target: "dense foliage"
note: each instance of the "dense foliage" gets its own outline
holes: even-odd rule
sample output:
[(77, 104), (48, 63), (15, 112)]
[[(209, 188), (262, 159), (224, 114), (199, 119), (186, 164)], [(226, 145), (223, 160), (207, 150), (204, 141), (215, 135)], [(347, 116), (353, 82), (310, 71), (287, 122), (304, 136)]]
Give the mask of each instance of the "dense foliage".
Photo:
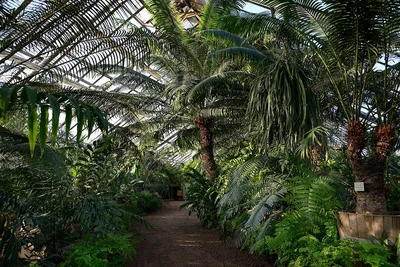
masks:
[(396, 266), (399, 260), (397, 253), (398, 248), (383, 245), (389, 241), (384, 239), (380, 242), (373, 240), (372, 244), (349, 240), (339, 240), (338, 225), (336, 214), (342, 207), (339, 200), (352, 199), (352, 192), (348, 190), (346, 184), (341, 183), (333, 169), (335, 164), (332, 160), (322, 171), (323, 175), (311, 171), (309, 163), (292, 156), (280, 158), (259, 157), (242, 162), (238, 161), (236, 169), (223, 181), (221, 177), (214, 184), (198, 175), (192, 181), (191, 185), (185, 206), (196, 212), (204, 225), (217, 227), (223, 236), (232, 235), (237, 245), (247, 249), (251, 252), (263, 255), (267, 260), (280, 266), (356, 266), (361, 263), (365, 266)]
[[(58, 262), (65, 257), (64, 250), (71, 243), (82, 237), (100, 239), (106, 236), (113, 239), (113, 233), (124, 233), (133, 221), (144, 222), (140, 215), (144, 212), (159, 209), (162, 203), (156, 196), (147, 192), (139, 193), (144, 187), (144, 183), (134, 171), (138, 169), (133, 167), (139, 162), (139, 158), (134, 156), (136, 152), (124, 148), (118, 141), (105, 140), (96, 142), (91, 145), (80, 145), (61, 148), (61, 152), (48, 148), (44, 158), (30, 159), (29, 143), (20, 144), (25, 150), (8, 152), (8, 157), (2, 158), (2, 164), (1, 213), (2, 225), (1, 229), (3, 237), (0, 245), (3, 252), (2, 264), (11, 265), (15, 264), (20, 248), (24, 247), (29, 261), (40, 262)], [(121, 238), (129, 239), (125, 234)]]
[(90, 237), (82, 240), (71, 248), (67, 253), (66, 261), (61, 264), (62, 267), (74, 266), (89, 267), (95, 267), (120, 266), (127, 260), (132, 257), (135, 252), (131, 234), (120, 234), (118, 235), (110, 235), (102, 238), (94, 239)]
[[(392, 266), (399, 263), (400, 240), (390, 247), (386, 238), (368, 243), (339, 239), (336, 214), (340, 210), (362, 213), (396, 214), (400, 207), (400, 162), (398, 153), (400, 86), (399, 72), (400, 0), (337, 1), (323, 0), (259, 0), (254, 2), (266, 5), (269, 11), (257, 14), (242, 12), (245, 0), (208, 0), (203, 8), (192, 10), (199, 21), (196, 27), (188, 28), (172, 0), (145, 0), (154, 31), (141, 28), (121, 19), (127, 11), (136, 10), (135, 1), (44, 0), (28, 1), (4, 0), (0, 8), (0, 237), (0, 267), (31, 264), (49, 266), (63, 262), (60, 266), (119, 266), (134, 253), (135, 236), (126, 233), (133, 221), (148, 224), (140, 217), (162, 207), (161, 197), (171, 196), (170, 185), (185, 188), (186, 203), (181, 206), (197, 214), (203, 226), (218, 228), (222, 237), (232, 236), (238, 246), (261, 255), (279, 266)], [(110, 81), (100, 86), (96, 83), (88, 89), (80, 83), (82, 77), (97, 78), (105, 74)], [(367, 190), (358, 193), (353, 190), (354, 182), (364, 182)]]

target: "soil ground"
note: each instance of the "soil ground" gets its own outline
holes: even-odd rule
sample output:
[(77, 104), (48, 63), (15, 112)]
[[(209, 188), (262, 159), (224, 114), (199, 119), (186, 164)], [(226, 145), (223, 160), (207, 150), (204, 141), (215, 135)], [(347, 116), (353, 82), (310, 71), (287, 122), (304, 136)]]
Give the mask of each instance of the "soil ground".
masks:
[(242, 251), (235, 247), (232, 240), (221, 241), (216, 230), (203, 228), (195, 214), (188, 216), (188, 210), (178, 208), (185, 202), (179, 201), (167, 201), (161, 210), (145, 216), (145, 220), (151, 224), (153, 228), (146, 229), (142, 224), (134, 227), (133, 231), (139, 234), (140, 242), (137, 248), (137, 252), (132, 261), (126, 264), (125, 267), (188, 267), (195, 266), (224, 267), (253, 267), (270, 266), (260, 257), (255, 255), (251, 255), (246, 251)]

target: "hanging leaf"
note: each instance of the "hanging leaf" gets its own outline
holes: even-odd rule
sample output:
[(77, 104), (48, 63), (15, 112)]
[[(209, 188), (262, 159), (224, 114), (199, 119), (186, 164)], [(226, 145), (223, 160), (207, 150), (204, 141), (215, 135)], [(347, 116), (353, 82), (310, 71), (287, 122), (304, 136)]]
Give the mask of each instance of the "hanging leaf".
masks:
[(94, 111), (97, 117), (98, 121), (98, 125), (101, 130), (107, 134), (108, 134), (108, 122), (105, 117), (105, 116), (97, 106), (96, 108), (95, 106)]
[(82, 130), (85, 122), (84, 117), (83, 115), (79, 115), (81, 116), (77, 117), (77, 137), (76, 135), (77, 142), (80, 142), (81, 137), (82, 133)]
[(87, 127), (88, 133), (87, 137), (89, 138), (92, 133), (93, 129), (94, 123), (93, 115), (91, 109), (86, 104), (82, 103), (81, 102), (81, 106), (84, 108), (87, 122)]
[(49, 110), (49, 106), (47, 105), (42, 105), (41, 108), (40, 119), (39, 136), (40, 140), (41, 156), (43, 156), (46, 144), (48, 131), (48, 126)]
[(50, 106), (52, 110), (52, 142), (53, 144), (56, 142), (59, 124), (60, 109), (60, 105), (56, 98), (52, 95), (48, 95), (48, 99)]
[(35, 107), (37, 102), (37, 91), (34, 89), (30, 87), (26, 86), (25, 88), (24, 86), (21, 97), (23, 102), (27, 103), (30, 107), (31, 108)]
[(21, 96), (22, 101), (28, 105), (28, 136), (31, 155), (33, 157), (36, 144), (37, 137), (38, 131), (38, 116), (36, 103), (37, 101), (37, 91), (34, 89), (30, 87), (27, 86), (23, 88)]
[(72, 117), (72, 107), (69, 105), (68, 104), (65, 108), (65, 117), (66, 115), (65, 119), (66, 131), (66, 141), (68, 141), (69, 134), (71, 125)]
[(71, 98), (70, 101), (73, 105), (75, 110), (75, 114), (77, 118), (77, 133), (76, 138), (77, 142), (79, 142), (81, 137), (84, 121), (84, 117), (81, 110), (81, 106), (79, 102), (75, 99)]
[(36, 105), (34, 106), (29, 106), (28, 109), (28, 135), (30, 150), (32, 158), (33, 157), (36, 144), (37, 137), (38, 131), (38, 116), (37, 109)]
[(14, 101), (15, 103), (15, 97), (12, 96), (16, 95), (17, 90), (13, 87), (8, 86), (4, 86), (0, 88), (0, 119), (4, 118), (5, 115), (11, 106)]

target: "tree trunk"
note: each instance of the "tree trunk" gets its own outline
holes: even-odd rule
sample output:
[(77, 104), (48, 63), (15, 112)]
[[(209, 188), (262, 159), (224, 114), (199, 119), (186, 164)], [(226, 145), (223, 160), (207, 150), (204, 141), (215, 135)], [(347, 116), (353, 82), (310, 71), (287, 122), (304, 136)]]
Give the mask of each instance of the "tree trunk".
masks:
[(383, 215), (387, 213), (386, 200), (384, 186), (384, 178), (387, 160), (391, 150), (396, 142), (395, 132), (390, 125), (384, 124), (379, 125), (379, 128), (376, 134), (375, 152), (373, 152), (369, 157), (363, 157), (361, 153), (366, 145), (366, 128), (358, 121), (353, 121), (348, 124), (347, 131), (347, 136), (348, 146), (347, 150), (348, 158), (354, 174), (355, 182), (364, 182), (364, 191), (360, 192), (356, 192), (357, 201), (356, 208), (356, 213), (363, 214), (376, 214)]
[(201, 152), (201, 156), (203, 161), (204, 167), (207, 177), (211, 178), (212, 180), (216, 178), (218, 174), (217, 173), (213, 150), (213, 145), (211, 125), (212, 125), (211, 121), (206, 119), (196, 119), (194, 124), (198, 127), (200, 135)]

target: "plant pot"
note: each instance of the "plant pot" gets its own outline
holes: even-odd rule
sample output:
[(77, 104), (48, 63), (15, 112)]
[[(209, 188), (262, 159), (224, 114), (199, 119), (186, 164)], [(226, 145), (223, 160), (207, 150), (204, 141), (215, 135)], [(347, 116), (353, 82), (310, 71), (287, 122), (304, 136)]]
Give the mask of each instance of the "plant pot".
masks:
[(383, 232), (385, 232), (389, 240), (394, 243), (396, 239), (400, 233), (400, 215), (377, 215), (359, 214), (344, 212), (338, 212), (338, 225), (339, 233), (341, 238), (348, 238), (364, 240), (368, 240), (371, 235), (380, 241)]

